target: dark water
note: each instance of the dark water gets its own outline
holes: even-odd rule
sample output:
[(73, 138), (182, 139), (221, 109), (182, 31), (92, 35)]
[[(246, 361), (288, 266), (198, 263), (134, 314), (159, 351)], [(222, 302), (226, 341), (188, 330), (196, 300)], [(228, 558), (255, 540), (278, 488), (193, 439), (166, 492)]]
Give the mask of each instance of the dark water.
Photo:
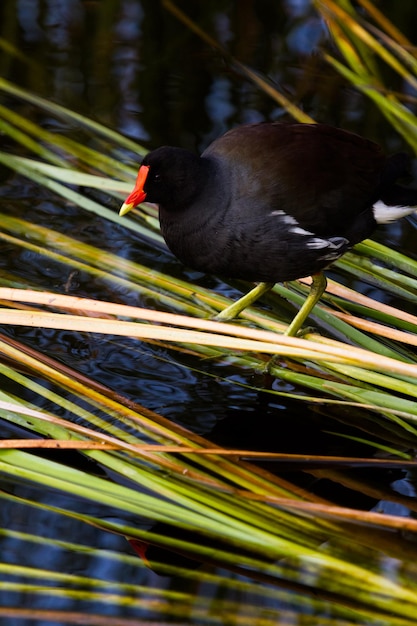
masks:
[[(69, 0), (54, 1), (8, 0), (0, 5), (0, 26), (3, 39), (24, 54), (24, 58), (0, 51), (0, 75), (122, 132), (149, 148), (164, 144), (178, 145), (200, 151), (220, 134), (238, 123), (286, 119), (286, 114), (277, 104), (240, 76), (236, 69), (189, 31), (154, 0), (85, 1)], [(344, 415), (340, 409), (311, 409), (295, 402), (272, 401), (260, 394), (185, 369), (179, 356), (137, 342), (133, 352), (131, 341), (21, 328), (8, 331), (20, 340), (42, 350), (167, 417), (223, 445), (303, 453), (353, 454), (362, 452), (356, 444), (345, 443), (322, 431), (343, 429), (346, 434), (357, 432), (343, 422), (362, 418)], [(404, 144), (372, 106), (325, 66), (318, 52), (328, 34), (307, 0), (218, 2), (181, 2), (180, 7), (221, 42), (238, 59), (267, 76), (316, 119), (347, 128), (379, 141), (388, 151), (403, 150)], [(54, 196), (18, 176), (5, 177), (0, 193), (4, 202), (4, 210), (67, 233), (86, 242), (100, 240), (108, 250), (180, 276), (190, 276), (165, 248), (157, 248), (126, 230), (59, 203)], [(141, 584), (155, 584), (155, 575), (130, 565), (115, 571), (101, 553), (74, 562), (70, 549), (44, 555), (39, 547), (23, 554), (17, 542), (3, 541), (3, 561), (38, 566), (40, 561), (52, 569)], [(14, 274), (22, 282), (50, 290), (61, 290), (70, 277), (66, 268), (9, 245), (2, 249), (0, 269)], [(31, 513), (30, 531), (101, 548), (130, 552), (121, 539), (70, 520), (65, 528), (56, 527), (54, 517)], [(135, 295), (123, 292), (79, 272), (71, 277), (71, 294), (152, 306), (152, 302), (138, 302)], [(411, 220), (381, 230), (377, 238), (411, 255), (415, 254), (415, 230)], [(381, 3), (392, 19), (414, 42), (416, 37), (415, 2)], [(77, 137), (80, 129), (52, 119), (17, 101), (16, 107), (51, 130)], [(0, 513), (1, 526), (27, 531), (26, 509), (13, 505), (3, 507)], [(59, 504), (56, 494), (38, 494), (34, 488), (7, 482), (7, 490)], [(325, 482), (289, 475), (325, 495), (329, 486)], [(202, 285), (229, 289), (216, 278), (197, 274), (192, 277)], [(48, 600), (42, 608), (74, 609), (72, 600)], [(402, 471), (385, 475), (386, 485), (399, 480), (399, 490), (407, 489)], [(377, 503), (354, 494), (355, 506), (373, 506)], [(35, 597), (25, 593), (17, 604), (31, 607)], [(207, 365), (208, 372), (226, 376), (226, 368)], [(0, 604), (16, 606), (16, 598), (2, 595)], [(17, 437), (21, 434), (4, 425), (3, 437)], [(340, 501), (347, 504), (351, 495), (338, 487)], [(135, 610), (119, 609), (117, 616), (138, 616)], [(251, 382), (253, 373), (242, 373), (242, 381)], [(1, 138), (2, 149), (10, 148), (11, 141)], [(291, 391), (291, 387), (279, 382), (279, 389)], [(76, 610), (92, 609), (79, 602)], [(27, 622), (15, 619), (16, 626)], [(362, 286), (364, 292), (374, 288)]]

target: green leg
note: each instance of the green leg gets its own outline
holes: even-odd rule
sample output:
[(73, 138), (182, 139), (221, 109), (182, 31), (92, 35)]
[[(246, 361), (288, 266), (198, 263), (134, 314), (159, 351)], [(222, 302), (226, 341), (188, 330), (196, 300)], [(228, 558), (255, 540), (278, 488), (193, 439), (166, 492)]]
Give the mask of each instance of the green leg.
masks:
[(229, 321), (235, 318), (246, 308), (254, 303), (258, 298), (272, 289), (274, 283), (258, 283), (251, 291), (229, 306), (227, 307), (214, 317), (214, 320), (219, 321)]
[(325, 290), (327, 285), (327, 280), (323, 273), (313, 274), (310, 291), (305, 301), (284, 334), (288, 336), (296, 336), (301, 327), (308, 316), (321, 297)]

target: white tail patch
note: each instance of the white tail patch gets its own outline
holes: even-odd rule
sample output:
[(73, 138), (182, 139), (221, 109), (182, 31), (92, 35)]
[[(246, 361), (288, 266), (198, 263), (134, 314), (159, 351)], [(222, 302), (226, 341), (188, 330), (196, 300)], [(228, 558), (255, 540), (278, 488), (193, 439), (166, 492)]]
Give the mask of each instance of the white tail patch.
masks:
[(380, 224), (384, 224), (392, 222), (411, 214), (417, 210), (417, 207), (403, 206), (392, 206), (386, 205), (382, 200), (378, 200), (373, 206), (373, 211), (376, 222)]

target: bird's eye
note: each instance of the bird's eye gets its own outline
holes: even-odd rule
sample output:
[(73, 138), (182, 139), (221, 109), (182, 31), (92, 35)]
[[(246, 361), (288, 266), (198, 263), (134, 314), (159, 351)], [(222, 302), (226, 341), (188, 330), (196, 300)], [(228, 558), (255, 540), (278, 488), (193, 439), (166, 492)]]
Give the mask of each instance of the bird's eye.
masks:
[(156, 182), (160, 182), (161, 180), (161, 175), (157, 173), (155, 175), (154, 173), (153, 180)]

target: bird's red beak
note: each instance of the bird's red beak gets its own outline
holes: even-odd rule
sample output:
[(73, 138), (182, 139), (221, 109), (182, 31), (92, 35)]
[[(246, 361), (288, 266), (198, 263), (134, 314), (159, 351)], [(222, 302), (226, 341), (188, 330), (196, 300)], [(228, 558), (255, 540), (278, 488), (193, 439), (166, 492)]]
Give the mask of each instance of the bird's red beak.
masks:
[(144, 186), (149, 172), (149, 166), (142, 165), (139, 169), (134, 189), (131, 193), (127, 198), (120, 209), (119, 214), (121, 217), (145, 200), (147, 194), (144, 190)]

